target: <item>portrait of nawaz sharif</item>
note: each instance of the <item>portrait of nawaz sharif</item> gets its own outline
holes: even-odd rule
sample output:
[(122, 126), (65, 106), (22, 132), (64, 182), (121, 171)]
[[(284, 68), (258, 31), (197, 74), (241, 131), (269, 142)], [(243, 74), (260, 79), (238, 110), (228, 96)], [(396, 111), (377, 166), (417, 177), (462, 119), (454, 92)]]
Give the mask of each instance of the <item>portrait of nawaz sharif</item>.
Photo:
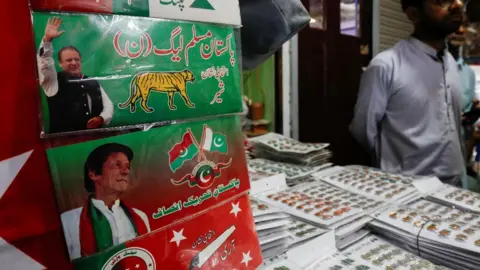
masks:
[(236, 59), (237, 54), (235, 40), (232, 27), (188, 22), (178, 22), (149, 18), (94, 14), (32, 12), (35, 39), (42, 121), (44, 134), (71, 132), (85, 132), (99, 129), (156, 123), (166, 121), (187, 119), (240, 112), (242, 111), (240, 79), (240, 69)]
[[(49, 116), (49, 130), (51, 133), (75, 131), (79, 130), (99, 128), (109, 123), (113, 116), (113, 104), (105, 92), (98, 80), (89, 77), (82, 72), (82, 58), (81, 53), (74, 45), (61, 46), (57, 47), (55, 40), (69, 29), (62, 30), (62, 20), (58, 17), (50, 17), (47, 24), (39, 47), (37, 53), (37, 59), (39, 82), (48, 102)], [(58, 64), (60, 67), (60, 71), (56, 71), (56, 64), (53, 56), (56, 48), (58, 50), (57, 54)]]

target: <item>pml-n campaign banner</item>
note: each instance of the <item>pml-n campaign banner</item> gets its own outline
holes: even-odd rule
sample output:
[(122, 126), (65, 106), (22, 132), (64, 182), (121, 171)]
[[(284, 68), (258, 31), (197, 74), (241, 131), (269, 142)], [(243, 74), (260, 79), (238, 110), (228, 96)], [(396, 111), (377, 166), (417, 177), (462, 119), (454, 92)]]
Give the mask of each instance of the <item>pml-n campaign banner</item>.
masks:
[(178, 22), (147, 18), (113, 15), (71, 14), (37, 13), (33, 12), (33, 21), (37, 51), (38, 76), (41, 88), (43, 124), (45, 134), (72, 132), (152, 123), (241, 112), (242, 108), (240, 81), (241, 77), (237, 57), (235, 40), (232, 27), (196, 23)]

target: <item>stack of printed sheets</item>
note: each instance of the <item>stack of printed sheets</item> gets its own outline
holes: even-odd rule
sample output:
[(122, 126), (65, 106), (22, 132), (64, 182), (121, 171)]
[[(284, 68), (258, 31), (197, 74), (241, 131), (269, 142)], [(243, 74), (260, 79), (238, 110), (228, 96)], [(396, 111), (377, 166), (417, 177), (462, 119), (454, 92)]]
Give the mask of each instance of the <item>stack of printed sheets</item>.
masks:
[(276, 133), (268, 133), (268, 134), (250, 139), (250, 142), (253, 147), (252, 154), (257, 158), (263, 158), (276, 161), (295, 164), (313, 166), (318, 166), (328, 164), (332, 154), (328, 149), (329, 144), (323, 143), (303, 143)]

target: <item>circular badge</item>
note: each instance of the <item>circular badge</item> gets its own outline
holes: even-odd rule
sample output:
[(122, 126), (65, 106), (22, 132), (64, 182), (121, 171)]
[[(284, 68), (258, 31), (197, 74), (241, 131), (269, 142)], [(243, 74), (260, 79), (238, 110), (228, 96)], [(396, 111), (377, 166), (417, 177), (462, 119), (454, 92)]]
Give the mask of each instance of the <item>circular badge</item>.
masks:
[(132, 269), (137, 270), (155, 270), (156, 268), (155, 262), (154, 258), (150, 252), (145, 249), (137, 247), (131, 247), (120, 251), (115, 254), (103, 265), (102, 270)]
[(198, 186), (205, 189), (206, 188), (210, 187), (215, 177), (214, 169), (209, 165), (205, 165), (201, 167), (200, 167), (197, 172), (195, 176), (197, 183)]
[(202, 161), (193, 168), (192, 174), (195, 178), (195, 179), (197, 186), (203, 189), (207, 189), (208, 188), (213, 184), (214, 180), (217, 176), (215, 170), (214, 171), (215, 165), (213, 162), (209, 161)]

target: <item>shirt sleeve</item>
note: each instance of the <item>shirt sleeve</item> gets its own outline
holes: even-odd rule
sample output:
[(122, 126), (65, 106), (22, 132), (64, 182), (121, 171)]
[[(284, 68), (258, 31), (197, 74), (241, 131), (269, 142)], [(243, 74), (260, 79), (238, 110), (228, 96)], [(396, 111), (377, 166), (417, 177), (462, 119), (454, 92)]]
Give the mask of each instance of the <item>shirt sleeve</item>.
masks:
[(471, 88), (472, 96), (472, 101), (475, 98), (479, 98), (476, 92), (476, 87), (477, 89), (476, 82), (476, 76), (474, 71), (472, 70), (474, 69), (469, 68), (470, 72), (470, 75), (469, 80), (470, 80), (469, 84)]
[(354, 117), (349, 127), (352, 134), (360, 144), (372, 154), (376, 155), (376, 143), (379, 131), (379, 126), (384, 116), (389, 96), (388, 91), (390, 83), (390, 68), (384, 63), (378, 61), (374, 62), (366, 69), (362, 75), (358, 97), (354, 110)]
[(55, 64), (53, 58), (53, 48), (51, 42), (44, 42), (42, 39), (37, 55), (37, 61), (39, 77), (39, 81), (46, 95), (49, 97), (55, 96), (58, 92), (58, 86), (57, 73), (55, 69)]
[(114, 112), (113, 104), (106, 93), (102, 87), (100, 87), (102, 100), (103, 106), (103, 110), (100, 114), (100, 115), (104, 120), (104, 124), (107, 125), (110, 123), (113, 117), (113, 110)]

